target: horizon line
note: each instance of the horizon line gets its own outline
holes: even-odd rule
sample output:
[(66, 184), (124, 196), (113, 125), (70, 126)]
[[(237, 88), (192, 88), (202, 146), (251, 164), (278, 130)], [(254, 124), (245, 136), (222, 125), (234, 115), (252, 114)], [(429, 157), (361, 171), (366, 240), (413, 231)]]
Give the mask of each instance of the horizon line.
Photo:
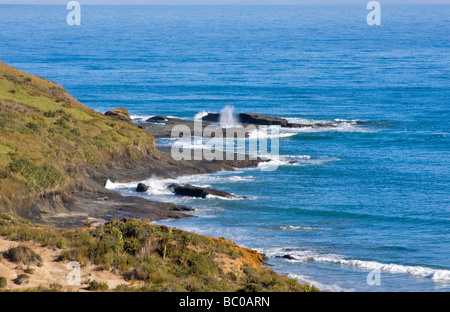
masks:
[[(367, 4), (347, 3), (314, 3), (316, 4), (308, 3), (301, 3), (295, 4), (291, 3), (269, 4), (144, 4), (140, 3), (120, 4), (92, 3), (85, 4), (79, 3), (83, 6), (364, 6)], [(65, 6), (68, 4), (56, 3), (0, 3), (0, 5), (19, 6)], [(436, 3), (423, 2), (419, 3), (391, 3), (383, 4), (383, 6), (398, 5), (406, 6), (423, 5), (450, 5), (450, 3)]]

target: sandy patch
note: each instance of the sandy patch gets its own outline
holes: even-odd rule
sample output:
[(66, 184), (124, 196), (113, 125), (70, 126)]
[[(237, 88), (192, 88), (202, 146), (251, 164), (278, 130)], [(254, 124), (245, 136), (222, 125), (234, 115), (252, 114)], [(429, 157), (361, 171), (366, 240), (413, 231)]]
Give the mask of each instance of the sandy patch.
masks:
[[(28, 266), (23, 264), (14, 263), (3, 257), (0, 262), (0, 275), (7, 279), (7, 289), (12, 290), (22, 291), (27, 289), (39, 287), (50, 288), (53, 283), (62, 286), (62, 291), (74, 292), (85, 291), (89, 281), (94, 280), (108, 283), (109, 289), (114, 289), (121, 284), (129, 284), (121, 276), (110, 271), (99, 271), (95, 265), (89, 265), (78, 268), (67, 261), (57, 261), (62, 250), (47, 247), (43, 247), (38, 244), (31, 242), (20, 243), (0, 238), (0, 253), (6, 252), (10, 248), (20, 245), (28, 247), (41, 256), (42, 260), (42, 266), (32, 265)], [(18, 285), (13, 282), (20, 274), (26, 274), (29, 276), (28, 283), (23, 283), (22, 285)], [(32, 274), (24, 272), (29, 268), (32, 270)], [(81, 284), (70, 285), (77, 281)]]

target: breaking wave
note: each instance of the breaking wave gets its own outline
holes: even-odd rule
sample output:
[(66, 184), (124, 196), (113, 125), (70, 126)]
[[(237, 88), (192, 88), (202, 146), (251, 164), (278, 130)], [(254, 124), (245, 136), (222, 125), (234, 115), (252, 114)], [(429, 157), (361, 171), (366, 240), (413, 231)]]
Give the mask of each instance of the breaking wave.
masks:
[(429, 268), (430, 267), (404, 265), (392, 263), (382, 263), (375, 261), (370, 261), (355, 259), (340, 255), (331, 253), (326, 253), (322, 254), (311, 250), (304, 250), (293, 248), (273, 248), (262, 251), (267, 257), (277, 257), (277, 258), (289, 256), (287, 261), (298, 262), (311, 262), (330, 263), (354, 267), (370, 271), (377, 270), (393, 274), (407, 274), (423, 278), (427, 278), (436, 281), (441, 281), (450, 282), (450, 270)]

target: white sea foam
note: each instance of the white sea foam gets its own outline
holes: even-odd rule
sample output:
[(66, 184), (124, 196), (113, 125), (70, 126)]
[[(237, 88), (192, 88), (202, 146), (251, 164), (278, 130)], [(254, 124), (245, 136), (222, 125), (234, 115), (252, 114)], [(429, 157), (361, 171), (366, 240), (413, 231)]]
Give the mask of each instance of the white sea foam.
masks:
[[(266, 128), (258, 128), (249, 132), (249, 140), (263, 139), (288, 138), (303, 133), (337, 132), (349, 132), (370, 133), (375, 132), (375, 130), (362, 125), (356, 120), (351, 120), (335, 119), (334, 121), (318, 120), (302, 119), (292, 118), (287, 120), (290, 121), (306, 125), (310, 125), (310, 127), (294, 128), (287, 128), (279, 126), (269, 126)], [(313, 127), (313, 124), (322, 123), (326, 125), (319, 127)]]
[(250, 181), (254, 181), (254, 177), (252, 176), (239, 176), (235, 175), (237, 176), (227, 176), (226, 179), (227, 181), (238, 182), (244, 181), (246, 182)]
[(335, 157), (321, 156), (314, 157), (307, 155), (280, 155), (278, 156), (264, 155), (259, 156), (264, 159), (268, 159), (269, 161), (259, 163), (258, 167), (262, 169), (273, 166), (277, 167), (286, 166), (301, 166), (322, 165), (329, 162), (341, 161), (340, 159)]
[[(136, 122), (144, 122), (148, 119), (157, 115), (147, 115), (131, 114), (129, 118)], [(169, 115), (168, 116), (164, 115), (166, 117), (174, 119), (192, 120), (192, 118), (188, 117), (180, 117)]]
[(370, 133), (376, 131), (361, 124), (365, 121), (354, 119), (349, 120), (345, 119), (321, 120), (309, 119), (305, 118), (284, 118), (292, 123), (295, 123), (314, 126), (313, 125), (318, 123), (331, 126), (315, 127), (294, 128), (298, 133), (319, 132), (351, 132)]
[(215, 195), (209, 194), (205, 196), (207, 197), (205, 198), (212, 199), (229, 200), (241, 200), (246, 198), (242, 197), (232, 194), (235, 197), (227, 197)]
[(283, 128), (279, 126), (269, 126), (267, 127), (260, 128), (256, 128), (253, 130), (248, 132), (248, 139), (253, 140), (269, 139), (282, 138), (293, 136), (299, 133), (298, 129), (294, 128)]
[(436, 281), (441, 281), (450, 282), (450, 270), (437, 269), (421, 266), (412, 266), (389, 263), (382, 263), (375, 261), (370, 261), (354, 259), (340, 255), (331, 253), (322, 254), (311, 250), (302, 250), (294, 248), (273, 248), (261, 251), (269, 257), (283, 257), (284, 255), (288, 255), (293, 259), (287, 260), (294, 262), (311, 262), (330, 263), (354, 267), (370, 271), (377, 270), (393, 274), (407, 274), (419, 277), (426, 278)]
[(304, 226), (296, 226), (288, 225), (286, 226), (280, 226), (279, 228), (283, 230), (315, 230), (320, 229), (316, 227)]
[(122, 183), (118, 182), (112, 182), (108, 179), (104, 187), (111, 190), (125, 190), (134, 191), (138, 183), (143, 183), (149, 187), (146, 193), (149, 195), (168, 195), (173, 193), (168, 189), (168, 186), (172, 180), (166, 179), (160, 179), (152, 177), (148, 179), (141, 181)]
[(233, 128), (242, 127), (235, 114), (234, 113), (234, 106), (230, 106), (226, 105), (221, 111), (219, 117), (219, 123), (222, 129), (223, 128)]
[(327, 292), (344, 292), (353, 291), (349, 289), (347, 290), (346, 290), (342, 288), (337, 285), (332, 285), (321, 283), (312, 279), (312, 277), (298, 274), (290, 273), (287, 276), (288, 278), (295, 279), (300, 283), (306, 283), (317, 288), (322, 291)]
[(132, 114), (131, 116), (130, 114), (130, 119), (131, 117), (132, 121), (137, 122), (144, 122), (148, 119), (154, 116), (155, 115), (138, 115)]
[[(173, 192), (169, 188), (169, 184), (189, 184), (200, 187), (211, 187), (211, 183), (244, 183), (249, 181), (253, 181), (254, 177), (250, 175), (243, 176), (233, 175), (227, 175), (231, 172), (224, 171), (214, 174), (202, 174), (183, 176), (171, 179), (169, 178), (161, 178), (153, 176), (145, 180), (123, 183), (106, 180), (105, 188), (118, 191), (125, 195), (135, 195), (136, 185), (141, 182), (149, 187), (146, 193), (150, 198), (165, 201), (176, 201), (179, 203), (182, 201), (189, 202), (196, 199), (194, 198), (180, 198), (176, 199)], [(208, 198), (212, 198), (228, 200), (242, 200), (244, 195), (233, 194), (237, 198), (227, 198), (218, 196), (208, 195)], [(244, 199), (253, 200), (257, 198), (256, 197), (249, 197)], [(235, 171), (232, 173), (243, 173), (243, 170), (237, 172)], [(166, 196), (171, 195), (169, 198)]]
[(208, 115), (208, 112), (204, 111), (202, 111), (198, 113), (194, 116), (194, 120), (200, 120), (204, 117)]

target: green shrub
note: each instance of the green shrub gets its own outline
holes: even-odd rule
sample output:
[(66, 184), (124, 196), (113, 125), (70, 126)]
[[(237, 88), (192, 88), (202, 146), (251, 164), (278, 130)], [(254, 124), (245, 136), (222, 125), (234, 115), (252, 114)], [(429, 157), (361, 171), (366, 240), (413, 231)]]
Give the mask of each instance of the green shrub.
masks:
[(129, 238), (124, 241), (124, 251), (132, 255), (136, 255), (140, 249), (141, 245), (138, 239), (133, 237)]
[(95, 280), (89, 282), (89, 285), (87, 289), (90, 291), (105, 291), (109, 289), (109, 288), (108, 284), (104, 282), (100, 282)]
[[(147, 222), (132, 220), (113, 221), (97, 227), (87, 227), (71, 230), (58, 230), (36, 225), (16, 217), (0, 213), (0, 219), (9, 222), (0, 226), (0, 235), (16, 241), (35, 241), (45, 246), (64, 247), (58, 260), (71, 261), (78, 261), (81, 265), (96, 264), (98, 268), (106, 270), (112, 269), (129, 281), (141, 281), (138, 286), (121, 285), (115, 291), (243, 291), (248, 292), (277, 291), (318, 291), (315, 287), (300, 284), (295, 280), (277, 274), (267, 267), (256, 268), (246, 265), (234, 272), (225, 272), (217, 264), (217, 257), (233, 259), (229, 242), (218, 242), (199, 235), (163, 226), (153, 225)], [(109, 285), (93, 280), (88, 286), (89, 290), (96, 291), (107, 290)], [(5, 259), (10, 252), (14, 255), (21, 253), (5, 251)], [(32, 255), (29, 250), (24, 249), (22, 253)], [(28, 280), (23, 275), (21, 283)], [(23, 272), (32, 273), (28, 269)]]
[(320, 292), (320, 290), (314, 286), (307, 284), (301, 284), (301, 287), (304, 292)]
[(253, 283), (248, 283), (241, 289), (237, 291), (240, 292), (260, 292), (262, 291), (260, 287), (257, 284)]
[(54, 292), (62, 291), (63, 287), (62, 285), (55, 282), (53, 284), (52, 282), (49, 286), (50, 291), (56, 291)]
[(6, 288), (7, 284), (7, 279), (5, 277), (1, 276), (0, 277), (0, 289), (2, 289)]
[(9, 249), (5, 254), (5, 257), (9, 259), (10, 261), (18, 263), (22, 263), (26, 265), (33, 264), (40, 266), (42, 265), (42, 258), (32, 250), (30, 248), (23, 246), (17, 246), (19, 247), (14, 247)]

